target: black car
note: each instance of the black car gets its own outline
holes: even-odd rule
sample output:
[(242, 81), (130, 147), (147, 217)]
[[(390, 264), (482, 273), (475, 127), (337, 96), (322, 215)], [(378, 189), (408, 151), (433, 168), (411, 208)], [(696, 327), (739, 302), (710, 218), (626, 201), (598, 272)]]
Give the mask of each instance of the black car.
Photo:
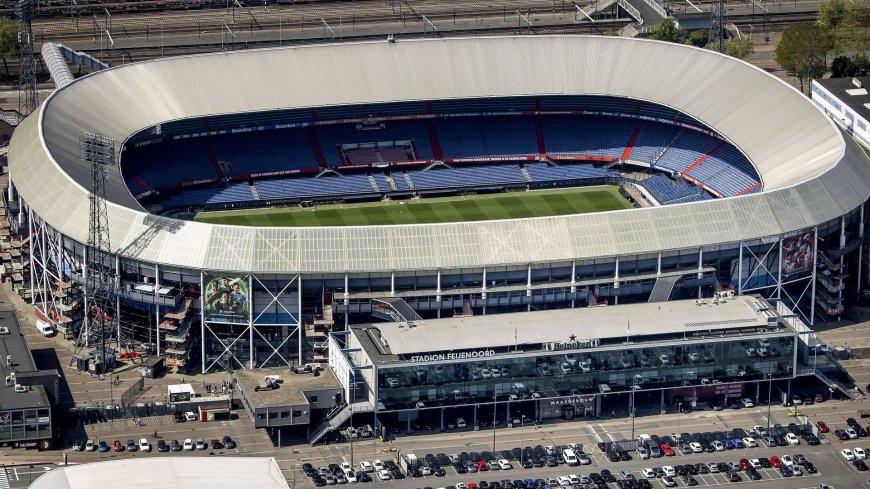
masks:
[[(178, 441), (179, 440), (172, 440), (170, 444), (170, 448), (173, 452), (177, 451), (181, 451), (183, 447), (182, 446)], [(311, 465), (309, 464), (308, 464), (306, 465)]]
[(866, 471), (868, 470), (868, 466), (866, 464), (863, 460), (857, 460), (853, 461), (853, 463), (854, 467), (859, 471)]
[(236, 442), (229, 436), (224, 436), (222, 442), (225, 448), (230, 449), (235, 449), (237, 446)]
[(183, 413), (179, 412), (176, 412), (175, 415), (175, 421), (180, 423), (181, 422), (186, 422), (186, 419)]
[(157, 445), (157, 451), (160, 452), (169, 452), (170, 448), (169, 447), (164, 439), (159, 439)]
[(609, 483), (611, 482), (615, 482), (616, 480), (615, 476), (607, 469), (603, 469), (600, 473), (605, 482)]
[(365, 472), (361, 471), (357, 472), (356, 477), (359, 483), (360, 482), (366, 483), (372, 481), (371, 477)]
[(622, 461), (628, 461), (632, 460), (632, 456), (625, 450), (623, 450), (618, 452), (619, 458)]
[(760, 474), (754, 467), (750, 467), (747, 471), (748, 474), (751, 480), (756, 481), (761, 479), (761, 475)]
[(611, 462), (618, 462), (621, 460), (619, 454), (614, 451), (610, 451), (606, 453), (608, 457)]
[(446, 476), (446, 472), (442, 467), (438, 466), (432, 469), (433, 473), (436, 477), (442, 477)]
[(769, 468), (772, 466), (768, 458), (759, 458), (759, 461), (761, 465), (761, 467), (765, 468)]
[(685, 475), (682, 479), (687, 486), (697, 486), (698, 482), (693, 476), (689, 475)]
[[(311, 463), (305, 463), (303, 464), (302, 465), (302, 469), (306, 476), (311, 477), (316, 474), (316, 471)], [(177, 439), (172, 441), (177, 442)]]
[(813, 474), (817, 473), (817, 470), (812, 463), (808, 462), (804, 465), (804, 468), (808, 473)]
[(846, 441), (850, 439), (850, 436), (845, 431), (845, 430), (838, 429), (834, 431), (835, 437), (836, 435), (838, 439), (842, 441)]
[(216, 439), (212, 439), (210, 443), (212, 449), (223, 449), (224, 447), (220, 440)]
[(321, 487), (326, 486), (326, 480), (322, 477), (319, 475), (315, 475), (311, 478), (313, 482), (316, 487)]
[(728, 476), (729, 482), (741, 482), (742, 478), (740, 476), (737, 471), (732, 471), (728, 473)]

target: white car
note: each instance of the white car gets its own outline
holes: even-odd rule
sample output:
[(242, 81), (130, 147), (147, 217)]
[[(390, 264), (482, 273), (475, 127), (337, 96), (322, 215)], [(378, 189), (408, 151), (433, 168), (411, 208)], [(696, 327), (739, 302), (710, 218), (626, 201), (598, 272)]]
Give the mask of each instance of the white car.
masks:
[(857, 447), (852, 449), (856, 459), (861, 460), (865, 459), (867, 458), (867, 454), (865, 450), (861, 447)]
[(567, 477), (572, 485), (578, 485), (582, 482), (580, 482), (580, 478), (578, 475), (574, 474), (569, 474)]
[(604, 394), (612, 392), (612, 391), (609, 385), (607, 384), (599, 384), (599, 389), (600, 393)]
[(796, 465), (792, 467), (791, 466), (792, 473), (793, 471), (793, 476), (803, 476), (803, 473), (801, 467), (797, 465)]
[(841, 454), (846, 461), (853, 461), (855, 460), (855, 456), (853, 451), (847, 448), (845, 448), (841, 450)]
[(492, 374), (489, 369), (485, 368), (484, 368), (480, 370), (480, 373), (483, 379), (487, 379), (492, 378)]
[(571, 366), (567, 363), (563, 362), (560, 366), (560, 369), (563, 374), (567, 374), (571, 372)]
[(139, 441), (139, 450), (143, 452), (150, 452), (152, 448), (150, 444), (147, 439), (143, 438), (142, 437)]
[(208, 446), (206, 442), (202, 438), (198, 438), (195, 443), (196, 449), (199, 450), (204, 450), (208, 449)]
[(197, 420), (197, 416), (194, 412), (190, 411), (184, 413), (184, 417), (185, 421), (195, 421)]
[(747, 356), (752, 357), (756, 356), (756, 352), (755, 348), (747, 348), (746, 351)]
[(340, 470), (341, 468), (342, 472), (346, 472), (352, 470), (354, 470), (353, 469), (350, 463), (346, 462), (342, 462), (340, 465)]
[(368, 473), (374, 472), (374, 468), (372, 464), (370, 462), (366, 461), (362, 461), (361, 463), (360, 461), (360, 469), (365, 472)]
[(386, 380), (387, 387), (394, 388), (399, 386), (399, 379), (395, 377), (387, 377)]
[(668, 355), (663, 354), (661, 355), (660, 355), (659, 359), (663, 366), (669, 365), (670, 364), (670, 360), (668, 356)]
[(650, 478), (654, 478), (655, 476), (655, 471), (651, 468), (645, 468), (641, 470), (643, 477)]
[(704, 451), (703, 447), (700, 443), (696, 442), (692, 442), (691, 444), (690, 442), (690, 447), (693, 453), (701, 453)]
[(757, 436), (762, 437), (767, 436), (768, 434), (765, 427), (760, 425), (753, 426), (753, 430)]
[(804, 403), (803, 402), (800, 396), (795, 394), (794, 393), (791, 397), (792, 403), (795, 405), (801, 405)]
[(557, 480), (559, 486), (564, 487), (571, 486), (571, 484), (570, 479), (566, 476), (559, 476)]
[(662, 468), (666, 476), (675, 476), (676, 474), (674, 467), (670, 466), (664, 466)]
[(857, 433), (853, 428), (849, 427), (845, 429), (845, 431), (848, 435), (850, 439), (857, 439), (858, 437)]
[(757, 443), (754, 438), (750, 437), (744, 437), (742, 440), (746, 448), (755, 448), (757, 447)]
[(348, 483), (357, 483), (358, 481), (353, 470), (349, 470), (344, 472), (344, 475)]
[(754, 468), (761, 468), (762, 466), (760, 459), (750, 459), (749, 461), (751, 466)]
[(591, 372), (591, 366), (590, 362), (585, 361), (581, 361), (578, 366), (582, 373), (587, 373)]
[(93, 440), (90, 439), (86, 441), (85, 447), (85, 451), (88, 452), (92, 452), (96, 450), (96, 445)]
[(373, 466), (375, 471), (381, 471), (385, 468), (382, 461), (376, 459), (376, 460), (373, 461)]
[(499, 468), (502, 470), (507, 470), (514, 469), (512, 465), (508, 460), (504, 459), (499, 459), (498, 462)]
[(700, 361), (700, 357), (698, 353), (692, 352), (688, 354), (688, 360), (691, 362), (696, 362)]
[(795, 464), (794, 458), (790, 455), (783, 455), (781, 458), (782, 464), (790, 468), (794, 466)]
[(378, 475), (379, 479), (384, 481), (392, 479), (391, 473), (389, 471), (385, 470), (379, 470)]
[(725, 445), (719, 440), (715, 440), (711, 443), (716, 451), (725, 451), (726, 449)]
[(183, 445), (183, 449), (186, 451), (193, 451), (194, 447), (192, 439), (189, 438), (184, 440)]
[(787, 435), (786, 433), (786, 439), (789, 445), (799, 445), (800, 441), (796, 435), (792, 433), (788, 433)]
[(754, 404), (752, 400), (748, 398), (741, 398), (741, 403), (743, 407), (748, 408), (754, 407)]

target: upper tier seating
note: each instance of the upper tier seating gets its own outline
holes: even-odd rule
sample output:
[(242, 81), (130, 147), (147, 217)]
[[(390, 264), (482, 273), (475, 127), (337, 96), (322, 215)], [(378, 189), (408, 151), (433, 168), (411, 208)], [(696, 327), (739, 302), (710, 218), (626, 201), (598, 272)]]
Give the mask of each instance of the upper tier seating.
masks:
[(542, 125), (547, 153), (555, 155), (570, 155), (617, 159), (621, 157), (627, 145), (636, 126), (636, 121), (629, 119), (602, 117), (555, 116), (542, 118)]
[(534, 156), (538, 154), (538, 150), (534, 120), (529, 117), (495, 117), (484, 120), (477, 118), (464, 118), (445, 120), (439, 120), (436, 124), (440, 145), (444, 158), (466, 158), (496, 156)]
[[(316, 130), (319, 142), (327, 162), (332, 167), (338, 166), (342, 164), (339, 147), (344, 144), (360, 144), (399, 141), (413, 141), (420, 159), (432, 159), (432, 152), (426, 127), (425, 122), (406, 120), (404, 121), (386, 121), (384, 129), (357, 130), (355, 125), (346, 124), (318, 126)], [(401, 161), (407, 160), (405, 156)]]
[(225, 176), (252, 174), (286, 170), (317, 167), (317, 161), (310, 144), (304, 131), (297, 129), (245, 133), (209, 138), (208, 142), (215, 156), (224, 167)]
[(753, 168), (746, 158), (735, 147), (724, 145), (685, 174), (701, 182), (725, 196), (734, 196), (751, 186), (758, 181)]
[[(202, 139), (172, 141), (126, 150), (123, 156), (122, 168), (128, 184), (135, 182), (134, 175), (153, 190), (163, 187), (183, 182), (215, 178), (219, 176), (212, 162)], [(137, 182), (136, 187), (142, 188)]]
[(678, 173), (683, 171), (693, 163), (719, 145), (720, 140), (693, 130), (684, 129), (659, 159), (655, 162), (655, 166), (668, 169)]
[(654, 161), (671, 142), (679, 131), (678, 127), (674, 125), (645, 122), (635, 142), (627, 160), (650, 164)]

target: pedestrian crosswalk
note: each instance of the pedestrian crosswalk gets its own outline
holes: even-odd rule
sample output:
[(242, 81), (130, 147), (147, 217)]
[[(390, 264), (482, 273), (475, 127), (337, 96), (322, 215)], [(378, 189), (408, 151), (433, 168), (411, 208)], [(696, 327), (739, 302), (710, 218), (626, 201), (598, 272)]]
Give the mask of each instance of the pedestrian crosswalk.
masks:
[(0, 469), (0, 489), (10, 489), (10, 484), (7, 470), (5, 466), (3, 466), (1, 471)]

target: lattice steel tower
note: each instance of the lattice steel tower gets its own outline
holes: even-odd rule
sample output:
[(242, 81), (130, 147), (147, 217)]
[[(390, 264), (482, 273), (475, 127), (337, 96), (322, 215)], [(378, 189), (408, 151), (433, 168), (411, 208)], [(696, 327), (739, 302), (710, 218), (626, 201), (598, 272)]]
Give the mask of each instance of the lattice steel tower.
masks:
[(19, 80), (19, 111), (22, 115), (26, 116), (36, 110), (38, 103), (36, 87), (36, 61), (33, 48), (34, 36), (32, 29), (32, 20), (34, 16), (36, 0), (18, 0), (18, 14), (20, 25), (18, 42), (20, 67)]
[(724, 52), (725, 30), (725, 0), (715, 0), (711, 8), (711, 13), (712, 19), (709, 35), (709, 42), (715, 46), (717, 51), (721, 53)]
[(75, 351), (77, 357), (83, 348), (92, 345), (101, 353), (102, 361), (106, 363), (107, 343), (114, 337), (117, 341), (119, 351), (124, 342), (121, 334), (117, 308), (116, 273), (115, 260), (111, 252), (105, 192), (107, 169), (115, 164), (115, 140), (100, 134), (85, 133), (80, 138), (80, 157), (91, 165), (91, 179), (89, 237), (86, 249), (87, 256), (84, 273), (86, 280), (84, 321), (78, 332)]

